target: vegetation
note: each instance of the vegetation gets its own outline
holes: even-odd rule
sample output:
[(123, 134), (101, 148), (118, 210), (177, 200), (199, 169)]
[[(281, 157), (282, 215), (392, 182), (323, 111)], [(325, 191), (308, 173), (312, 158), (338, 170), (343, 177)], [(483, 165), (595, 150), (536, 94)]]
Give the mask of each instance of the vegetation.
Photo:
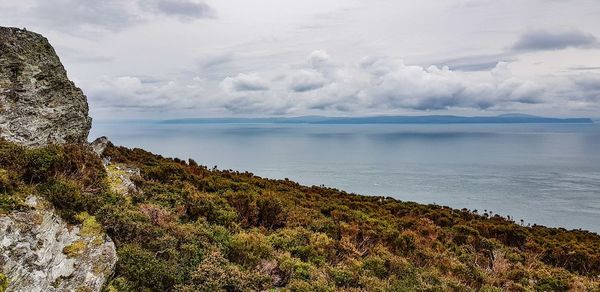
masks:
[(0, 273), (0, 292), (5, 292), (8, 287), (9, 283), (7, 278), (4, 274)]
[[(25, 196), (34, 193), (47, 198), (67, 221), (83, 224), (83, 229), (92, 234), (104, 229), (116, 243), (119, 258), (115, 273), (107, 287), (109, 291), (245, 291), (279, 288), (294, 291), (561, 291), (598, 291), (600, 287), (600, 236), (586, 231), (575, 231), (537, 226), (525, 227), (498, 216), (482, 216), (468, 210), (457, 210), (446, 207), (397, 201), (389, 198), (360, 196), (328, 188), (302, 186), (292, 181), (263, 179), (247, 172), (209, 169), (190, 160), (169, 159), (138, 149), (109, 146), (104, 155), (110, 156), (113, 166), (105, 170), (100, 159), (82, 146), (52, 146), (36, 149), (28, 149), (5, 142), (0, 143), (0, 213), (22, 208)], [(130, 176), (137, 188), (126, 193), (115, 191), (117, 180), (107, 171), (123, 171), (118, 165), (139, 168), (140, 175)], [(68, 253), (77, 254), (76, 245)]]

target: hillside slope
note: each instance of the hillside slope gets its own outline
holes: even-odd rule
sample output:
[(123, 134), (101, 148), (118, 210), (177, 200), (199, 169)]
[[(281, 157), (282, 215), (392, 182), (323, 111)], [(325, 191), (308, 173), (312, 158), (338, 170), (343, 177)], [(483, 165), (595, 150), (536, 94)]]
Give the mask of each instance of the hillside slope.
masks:
[(524, 227), (497, 216), (478, 215), (467, 210), (456, 210), (445, 207), (397, 201), (389, 198), (360, 196), (326, 188), (302, 186), (289, 180), (269, 180), (246, 173), (209, 169), (191, 160), (167, 159), (139, 149), (130, 149), (109, 145), (104, 152), (105, 161), (111, 161), (105, 170), (101, 160), (86, 147), (71, 145), (29, 149), (7, 142), (0, 142), (0, 213), (24, 207), (24, 195), (34, 193), (49, 199), (67, 221), (76, 222), (81, 212), (88, 212), (114, 240), (118, 253), (117, 267), (107, 289), (114, 291), (247, 291), (283, 288), (295, 291), (556, 291), (597, 291), (600, 287), (600, 236), (594, 233), (541, 227)]

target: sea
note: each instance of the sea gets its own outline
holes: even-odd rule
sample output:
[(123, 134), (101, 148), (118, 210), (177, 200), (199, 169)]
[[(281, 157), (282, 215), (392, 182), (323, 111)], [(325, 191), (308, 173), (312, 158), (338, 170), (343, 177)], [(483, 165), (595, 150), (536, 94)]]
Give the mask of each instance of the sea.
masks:
[(116, 145), (141, 148), (168, 157), (191, 158), (200, 164), (221, 169), (248, 171), (262, 177), (280, 179), (287, 178), (306, 185), (321, 185), (359, 194), (391, 197), (399, 200), (469, 209), (510, 217), (520, 224), (534, 224), (571, 229), (581, 229), (600, 233), (600, 124), (374, 124), (352, 125), (290, 124), (169, 124), (145, 121), (127, 122), (95, 121), (90, 137), (107, 136)]

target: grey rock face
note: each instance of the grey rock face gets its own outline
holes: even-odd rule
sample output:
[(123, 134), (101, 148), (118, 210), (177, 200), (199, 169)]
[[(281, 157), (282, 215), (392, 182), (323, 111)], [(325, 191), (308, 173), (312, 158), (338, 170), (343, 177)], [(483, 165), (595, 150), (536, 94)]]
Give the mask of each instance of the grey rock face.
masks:
[(0, 269), (9, 279), (8, 291), (101, 291), (102, 287), (111, 273), (117, 259), (115, 246), (108, 236), (100, 232), (94, 232), (94, 222), (85, 222), (80, 226), (70, 226), (55, 214), (49, 203), (36, 197), (29, 197), (27, 203), (33, 209), (26, 211), (19, 211), (0, 217)]
[(103, 136), (94, 140), (90, 145), (92, 149), (98, 156), (102, 157), (104, 151), (110, 142), (107, 137)]
[(88, 105), (85, 95), (68, 78), (66, 72), (54, 50), (46, 38), (38, 34), (15, 28), (0, 27), (0, 136), (10, 141), (29, 146), (41, 146), (51, 143), (85, 143), (91, 126), (91, 119), (88, 115)]

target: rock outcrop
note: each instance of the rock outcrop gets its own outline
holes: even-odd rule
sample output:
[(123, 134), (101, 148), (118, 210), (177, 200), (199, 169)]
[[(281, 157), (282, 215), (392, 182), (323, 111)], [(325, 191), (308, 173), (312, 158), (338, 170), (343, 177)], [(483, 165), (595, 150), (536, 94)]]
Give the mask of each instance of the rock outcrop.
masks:
[(102, 157), (104, 151), (109, 144), (110, 142), (107, 137), (103, 136), (94, 140), (90, 145), (92, 149), (98, 156)]
[[(7, 291), (100, 291), (112, 272), (117, 259), (115, 245), (92, 216), (84, 213), (78, 215), (79, 225), (68, 224), (59, 217), (48, 201), (32, 196), (26, 199), (30, 209), (13, 211), (7, 214), (0, 214), (0, 292), (8, 281)], [(43, 146), (49, 144), (86, 143), (91, 124), (86, 97), (67, 77), (66, 72), (54, 50), (46, 38), (38, 34), (19, 29), (0, 27), (0, 137), (25, 146)], [(109, 140), (101, 139), (89, 148), (101, 154)]]
[(49, 203), (39, 198), (31, 196), (27, 200), (30, 210), (12, 212), (5, 216), (0, 216), (0, 261), (1, 271), (7, 275), (9, 282), (8, 291), (100, 291), (107, 279), (111, 274), (117, 259), (115, 246), (111, 239), (102, 232), (101, 226), (96, 223), (94, 218), (84, 213), (78, 217), (83, 223), (77, 226), (69, 225), (56, 215)]
[(68, 78), (65, 70), (54, 50), (46, 38), (39, 34), (16, 28), (0, 27), (0, 136), (10, 141), (29, 146), (41, 146), (51, 143), (85, 143), (91, 126), (91, 119), (88, 115), (88, 105), (85, 95)]

